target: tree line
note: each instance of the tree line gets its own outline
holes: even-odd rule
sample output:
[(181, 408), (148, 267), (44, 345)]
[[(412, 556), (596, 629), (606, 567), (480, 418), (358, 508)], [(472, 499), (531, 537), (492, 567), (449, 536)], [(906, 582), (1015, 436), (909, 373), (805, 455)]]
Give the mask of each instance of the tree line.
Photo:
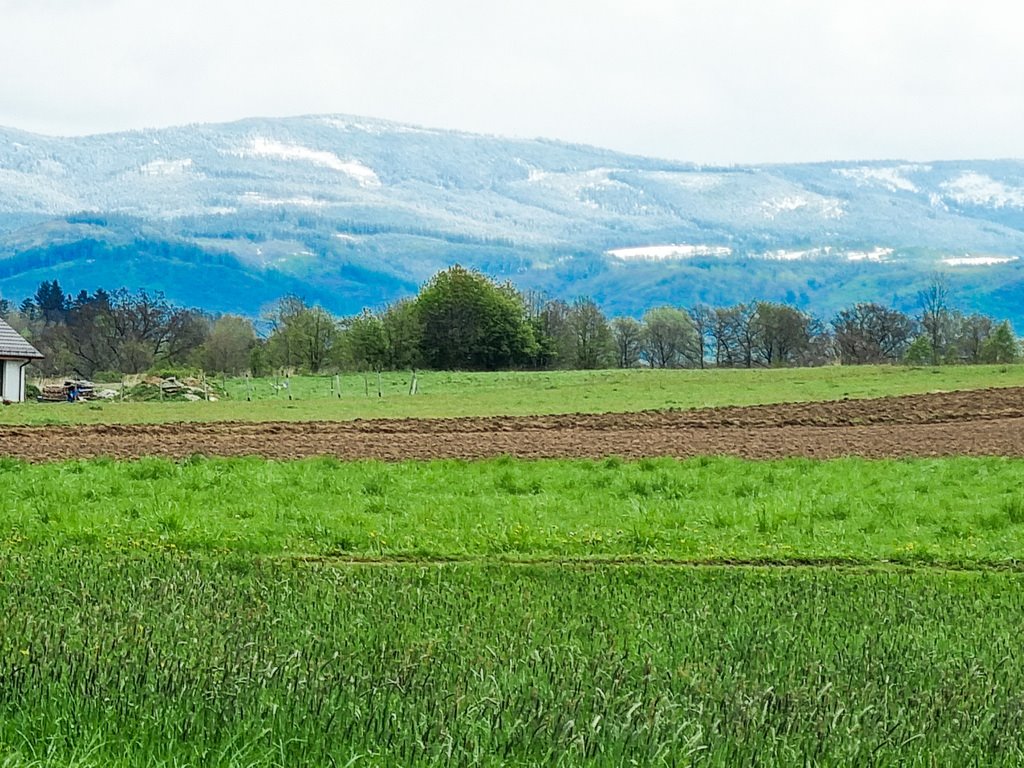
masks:
[(136, 374), (156, 369), (198, 368), (211, 373), (264, 375), (279, 370), (313, 373), (341, 370), (437, 369), (454, 370), (727, 367), (769, 367), (883, 363), (931, 364), (1015, 362), (1022, 352), (1009, 322), (959, 311), (944, 279), (937, 275), (919, 295), (918, 312), (910, 314), (875, 303), (858, 303), (842, 310), (827, 322), (788, 304), (759, 301), (728, 306), (654, 307), (641, 317), (607, 317), (594, 300), (582, 296), (570, 302), (518, 290), (511, 283), (497, 283), (478, 272), (455, 266), (436, 274), (416, 296), (342, 319), (295, 296), (285, 296), (256, 320), (177, 306), (157, 292), (117, 290), (66, 295), (57, 281), (42, 282), (35, 294), (17, 305), (0, 298), (0, 314), (47, 356), (36, 365), (42, 375)]

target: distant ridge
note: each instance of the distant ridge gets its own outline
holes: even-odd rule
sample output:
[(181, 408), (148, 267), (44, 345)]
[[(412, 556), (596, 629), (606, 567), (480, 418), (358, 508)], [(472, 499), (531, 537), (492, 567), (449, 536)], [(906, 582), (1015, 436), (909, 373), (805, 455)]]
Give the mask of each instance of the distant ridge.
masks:
[(913, 310), (917, 290), (936, 270), (947, 274), (960, 307), (1010, 318), (1023, 330), (1024, 162), (1017, 160), (916, 163), (885, 161), (718, 167), (641, 157), (547, 139), (516, 139), (441, 130), (346, 115), (311, 115), (62, 138), (0, 128), (0, 295), (18, 299), (33, 292), (40, 280), (57, 278), (68, 291), (101, 286), (160, 289), (184, 304), (256, 314), (263, 305), (290, 291), (345, 314), (405, 296), (435, 272), (455, 261), (557, 296), (592, 295), (610, 312), (638, 313), (655, 304), (729, 303), (756, 298), (788, 301), (825, 317), (852, 301), (873, 300)]

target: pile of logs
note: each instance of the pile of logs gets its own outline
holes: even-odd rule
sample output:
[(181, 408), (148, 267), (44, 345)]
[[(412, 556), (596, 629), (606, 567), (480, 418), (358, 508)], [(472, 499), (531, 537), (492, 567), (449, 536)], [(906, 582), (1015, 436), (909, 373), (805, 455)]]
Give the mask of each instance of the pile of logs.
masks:
[(41, 392), (37, 399), (41, 402), (69, 402), (77, 400), (88, 400), (95, 399), (95, 391), (93, 383), (86, 380), (66, 380), (60, 384), (44, 384), (41, 388)]

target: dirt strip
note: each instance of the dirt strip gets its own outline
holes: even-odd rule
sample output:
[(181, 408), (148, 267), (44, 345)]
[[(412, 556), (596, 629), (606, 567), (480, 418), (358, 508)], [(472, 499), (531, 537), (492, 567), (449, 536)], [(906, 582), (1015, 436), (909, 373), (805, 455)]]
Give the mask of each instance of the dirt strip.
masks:
[(345, 459), (372, 458), (387, 460), (451, 458), (471, 459), (507, 455), (531, 458), (732, 455), (748, 458), (865, 456), (870, 458), (968, 455), (1024, 456), (1024, 387), (861, 400), (618, 414), (577, 414), (531, 417), (377, 420), (341, 422), (235, 422), (25, 427), (0, 427), (0, 455), (36, 462), (102, 456), (118, 458), (258, 455), (281, 460), (327, 454)]

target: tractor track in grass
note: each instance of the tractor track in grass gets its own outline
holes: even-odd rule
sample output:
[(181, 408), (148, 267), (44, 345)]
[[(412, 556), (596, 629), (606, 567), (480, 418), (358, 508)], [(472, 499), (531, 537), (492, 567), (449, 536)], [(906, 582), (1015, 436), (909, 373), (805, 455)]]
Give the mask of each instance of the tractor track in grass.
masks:
[(761, 557), (673, 558), (642, 556), (544, 557), (470, 556), (376, 556), (339, 553), (318, 555), (284, 555), (267, 558), (271, 561), (293, 563), (311, 566), (368, 567), (424, 566), (429, 567), (463, 566), (472, 567), (546, 567), (592, 569), (605, 567), (726, 570), (814, 570), (827, 569), (857, 572), (902, 572), (939, 571), (953, 573), (999, 572), (1024, 574), (1024, 562), (1016, 560), (1002, 561), (965, 561), (878, 559), (836, 556), (822, 557)]
[(755, 460), (796, 456), (817, 458), (860, 457), (1024, 456), (1024, 386), (881, 398), (671, 411), (507, 417), (289, 422), (222, 422), (134, 425), (28, 426), (0, 427), (0, 456), (38, 462), (105, 456), (120, 459), (160, 456), (178, 459), (197, 454), (212, 456), (261, 456), (278, 460), (317, 456), (394, 461), (414, 459), (475, 459), (506, 455), (527, 458), (573, 458), (731, 455)]

